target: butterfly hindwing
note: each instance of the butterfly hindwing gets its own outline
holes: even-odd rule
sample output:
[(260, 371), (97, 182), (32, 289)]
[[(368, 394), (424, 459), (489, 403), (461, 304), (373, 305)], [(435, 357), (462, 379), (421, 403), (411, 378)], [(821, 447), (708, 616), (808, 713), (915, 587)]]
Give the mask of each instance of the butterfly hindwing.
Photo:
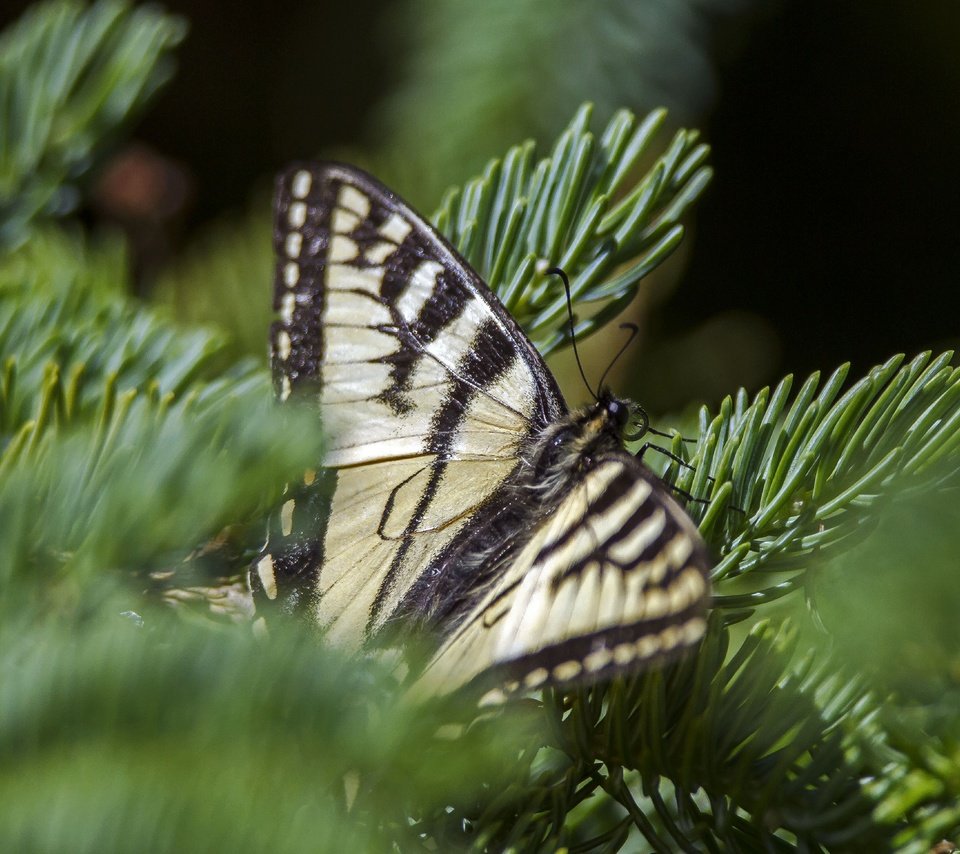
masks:
[(568, 488), (555, 510), (543, 519), (504, 572), (459, 627), (448, 636), (425, 671), (422, 682), (432, 690), (480, 677), (509, 691), (594, 681), (672, 656), (699, 640), (705, 629), (708, 557), (693, 523), (665, 491), (661, 482), (631, 455), (618, 451), (595, 460)]

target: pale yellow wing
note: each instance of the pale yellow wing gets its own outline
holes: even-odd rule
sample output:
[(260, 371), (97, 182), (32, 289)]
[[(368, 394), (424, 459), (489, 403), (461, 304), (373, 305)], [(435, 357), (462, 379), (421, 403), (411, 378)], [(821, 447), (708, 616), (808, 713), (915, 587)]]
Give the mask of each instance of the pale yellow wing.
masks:
[(667, 659), (699, 641), (706, 628), (709, 560), (697, 530), (658, 479), (626, 452), (607, 456), (595, 463), (570, 489), (555, 512), (541, 521), (535, 532), (460, 624), (449, 633), (415, 686), (415, 691), (444, 692), (462, 687), (476, 680), (502, 694), (544, 686), (589, 683)]
[(275, 386), (279, 399), (296, 398), (317, 406), (327, 440), (321, 480), (292, 492), (250, 577), (258, 604), (279, 603), (310, 616), (341, 647), (357, 649), (380, 630), (421, 575), (436, 571), (437, 561), (477, 509), (489, 502), (516, 469), (521, 443), (567, 410), (556, 385), (536, 351), (490, 291), (454, 250), (405, 203), (360, 170), (336, 164), (299, 164), (278, 179), (274, 242), (277, 259), (274, 305), (278, 315), (271, 334)]

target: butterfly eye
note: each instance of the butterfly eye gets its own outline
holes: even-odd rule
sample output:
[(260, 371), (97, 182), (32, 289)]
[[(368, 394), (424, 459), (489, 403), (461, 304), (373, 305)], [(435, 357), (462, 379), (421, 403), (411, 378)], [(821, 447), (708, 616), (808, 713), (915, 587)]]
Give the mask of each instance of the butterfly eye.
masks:
[(611, 399), (606, 406), (607, 414), (616, 426), (619, 431), (622, 431), (626, 426), (630, 418), (630, 409), (629, 405), (616, 399)]

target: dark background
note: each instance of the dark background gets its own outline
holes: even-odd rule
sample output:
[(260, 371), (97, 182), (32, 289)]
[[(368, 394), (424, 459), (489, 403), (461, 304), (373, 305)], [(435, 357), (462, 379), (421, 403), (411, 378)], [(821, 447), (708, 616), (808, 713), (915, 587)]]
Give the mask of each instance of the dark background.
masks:
[[(766, 350), (759, 378), (772, 379), (787, 370), (803, 373), (850, 359), (860, 371), (896, 352), (948, 347), (957, 341), (960, 193), (956, 153), (960, 147), (960, 62), (957, 58), (960, 5), (951, 0), (924, 3), (827, 0), (773, 3), (761, 13), (746, 0), (718, 26), (705, 23), (705, 40), (715, 76), (709, 98), (680, 119), (701, 129), (713, 149), (714, 181), (696, 211), (683, 281), (658, 321), (667, 332), (680, 332), (717, 313), (744, 311), (767, 322), (780, 344)], [(191, 33), (179, 51), (179, 73), (135, 127), (135, 137), (184, 170), (192, 188), (168, 249), (172, 256), (217, 217), (249, 205), (252, 194), (289, 158), (366, 146), (390, 147), (390, 140), (378, 139), (369, 115), (403, 68), (409, 45), (391, 30), (396, 4), (167, 2), (166, 7), (188, 18)], [(12, 3), (0, 13), (4, 24), (28, 4)], [(557, 43), (556, 51), (577, 63), (576, 51)], [(507, 141), (519, 140), (530, 131), (520, 127)]]

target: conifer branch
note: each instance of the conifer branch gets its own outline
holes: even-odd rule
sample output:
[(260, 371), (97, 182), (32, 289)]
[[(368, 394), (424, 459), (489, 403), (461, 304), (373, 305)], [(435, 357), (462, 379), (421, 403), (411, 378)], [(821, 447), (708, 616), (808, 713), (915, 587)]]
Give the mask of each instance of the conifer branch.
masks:
[(137, 114), (172, 74), (171, 50), (182, 40), (185, 30), (183, 21), (148, 6), (134, 8), (121, 0), (101, 0), (89, 8), (75, 0), (55, 0), (35, 6), (0, 35), (0, 246), (20, 243), (26, 236), (29, 223), (37, 217), (61, 216), (74, 210), (79, 199), (78, 184), (96, 161), (96, 155), (115, 134)]
[(224, 339), (207, 330), (183, 330), (122, 294), (129, 275), (118, 247), (92, 248), (64, 235), (38, 234), (0, 264), (0, 427), (8, 440), (0, 452), (3, 487), (0, 491), (0, 563), (14, 575), (51, 562), (62, 565), (78, 584), (86, 572), (154, 564), (251, 515), (279, 486), (278, 471), (291, 477), (320, 458), (320, 439), (312, 418), (296, 413), (305, 423), (292, 428), (300, 440), (276, 442), (276, 423), (267, 377), (250, 363), (231, 364), (223, 359)]
[(712, 171), (703, 163), (709, 151), (694, 132), (679, 130), (666, 150), (640, 178), (634, 177), (666, 115), (656, 110), (639, 123), (629, 111), (620, 110), (597, 138), (589, 129), (591, 107), (587, 103), (580, 108), (547, 157), (536, 160), (532, 142), (511, 148), (501, 160), (491, 160), (482, 176), (448, 192), (432, 220), (487, 281), (544, 355), (569, 343), (564, 292), (555, 277), (544, 275), (548, 268), (559, 266), (570, 276), (572, 301), (578, 313), (587, 305), (595, 312), (578, 323), (574, 332), (580, 339), (603, 327), (635, 297), (642, 278), (663, 261), (678, 245), (684, 231), (679, 221), (707, 184)]

